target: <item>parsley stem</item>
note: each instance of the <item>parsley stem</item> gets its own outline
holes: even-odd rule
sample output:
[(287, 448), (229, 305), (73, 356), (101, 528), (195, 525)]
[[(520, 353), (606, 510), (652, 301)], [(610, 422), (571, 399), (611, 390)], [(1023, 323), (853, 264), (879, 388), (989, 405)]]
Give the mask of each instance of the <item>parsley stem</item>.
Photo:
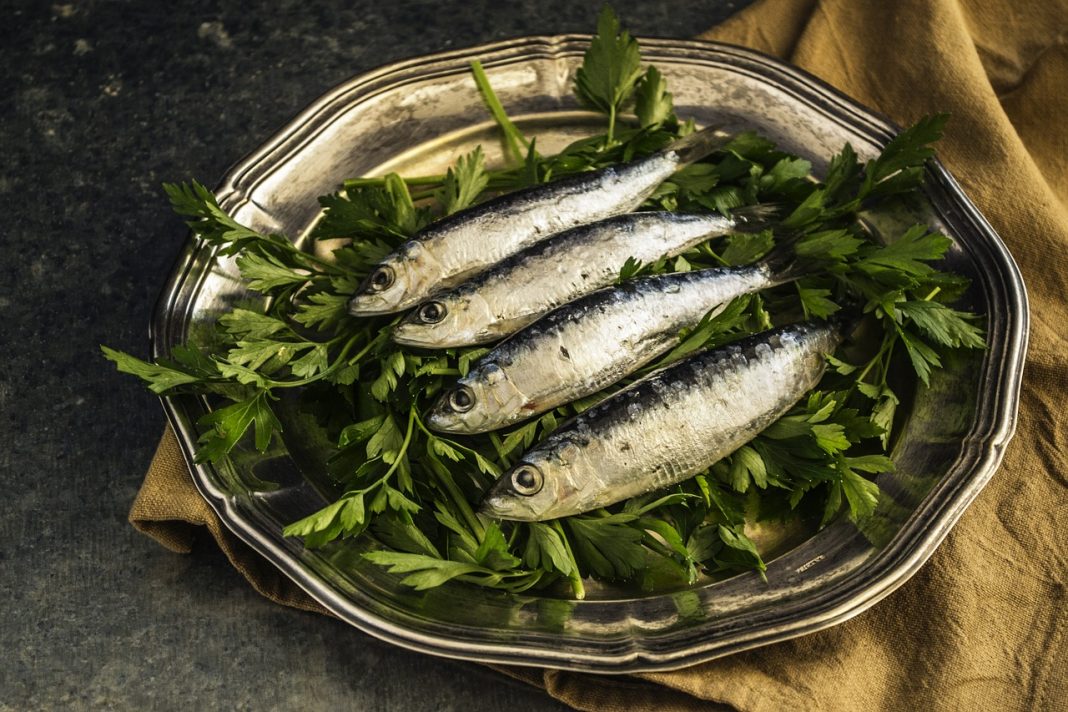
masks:
[[(432, 468), (429, 470), (436, 475), (439, 482), (453, 500), (472, 532), (476, 534), (480, 541), (485, 537), (485, 529), (463, 494), (451, 476), (443, 477)], [(438, 437), (433, 434), (426, 428), (418, 414), (414, 404), (410, 410), (411, 417), (418, 428), (431, 439)], [(450, 444), (462, 450), (470, 451), (471, 450), (450, 440)]]
[(886, 385), (889, 369), (889, 365), (892, 361), (894, 350), (898, 341), (896, 331), (891, 340), (886, 353), (883, 358), (884, 362), (881, 371), (881, 386), (886, 387)]
[(839, 412), (844, 405), (849, 396), (866, 377), (871, 370), (877, 363), (881, 365), (880, 372), (880, 386), (886, 386), (887, 369), (884, 364), (889, 362), (889, 356), (892, 352), (897, 338), (897, 332), (891, 332), (885, 335), (879, 350), (869, 361), (847, 390), (846, 397), (841, 399), (835, 409), (835, 413)]
[(411, 441), (412, 435), (414, 431), (412, 419), (409, 417), (406, 433), (398, 450), (394, 460), (384, 474), (373, 483), (363, 488), (346, 492), (344, 495), (368, 493), (386, 483), (392, 475), (399, 467), (402, 460), (406, 455)]
[(725, 267), (729, 267), (733, 266), (713, 250), (708, 242), (704, 242), (698, 248), (706, 257), (710, 257), (716, 261), (716, 262)]
[(875, 356), (871, 359), (869, 361), (864, 368), (856, 378), (854, 384), (862, 382), (873, 367), (881, 358), (886, 348), (886, 341), (884, 340), (883, 344)]
[[(897, 339), (897, 335), (896, 331), (884, 331), (882, 342), (878, 351), (869, 361), (854, 380), (854, 386), (858, 383), (863, 382), (865, 378), (871, 370), (876, 364), (884, 361), (888, 352), (892, 351), (894, 343)], [(886, 379), (885, 369), (882, 369), (883, 373), (881, 374), (883, 383)]]
[(503, 450), (503, 444), (499, 436), (496, 432), (489, 433), (490, 439), (498, 457), (505, 467), (509, 467), (509, 459), (507, 455)]
[[(444, 441), (452, 447), (470, 454), (477, 457), (482, 457), (485, 461), (485, 457), (472, 448), (465, 446), (454, 440), (443, 438), (429, 431), (423, 423), (421, 418), (417, 416), (416, 423), (420, 430), (430, 438)], [(495, 475), (500, 474), (498, 470)]]
[[(332, 364), (318, 374), (302, 379), (290, 381), (267, 380), (268, 388), (288, 388), (306, 385), (320, 380), (338, 370), (345, 361), (347, 353), (355, 343), (364, 334), (358, 333), (348, 339), (338, 356)], [(374, 344), (376, 340), (372, 340), (353, 360), (357, 360), (367, 353), (367, 352)]]
[(377, 486), (385, 483), (389, 478), (398, 468), (402, 460), (406, 455), (414, 430), (413, 420), (415, 411), (412, 407), (407, 426), (406, 433), (395, 459), (386, 472), (379, 480)]
[(485, 538), (485, 529), (481, 522), (468, 502), (462, 492), (456, 484), (454, 479), (451, 476), (447, 478), (438, 477), (439, 479), (452, 499), (453, 499), (468, 526), (480, 541)]
[[(324, 260), (312, 254), (298, 248), (294, 245), (293, 251), (302, 261), (311, 262), (323, 269), (324, 272), (342, 273), (346, 271), (335, 263)], [(317, 274), (308, 275), (310, 279), (316, 276), (321, 276), (321, 272)]]
[(529, 147), (529, 143), (509, 118), (492, 88), (480, 62), (475, 59), (470, 66), (475, 82), (488, 109), (501, 130), (513, 163), (519, 165), (523, 164), (525, 155), (524, 149)]

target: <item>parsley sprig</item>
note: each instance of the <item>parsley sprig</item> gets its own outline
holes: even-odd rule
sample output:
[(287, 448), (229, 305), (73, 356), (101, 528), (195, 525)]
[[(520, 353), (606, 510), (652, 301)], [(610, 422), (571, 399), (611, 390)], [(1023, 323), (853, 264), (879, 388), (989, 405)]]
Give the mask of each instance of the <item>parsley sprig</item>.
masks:
[[(397, 346), (387, 336), (399, 317), (352, 318), (346, 301), (373, 265), (434, 219), (463, 209), (489, 196), (651, 154), (695, 129), (677, 118), (664, 78), (655, 67), (642, 68), (638, 44), (607, 8), (574, 83), (580, 103), (607, 116), (605, 133), (577, 141), (555, 155), (543, 156), (507, 115), (478, 62), (472, 64), (472, 77), (501, 132), (507, 165), (489, 167), (480, 147), (462, 157), (442, 176), (351, 178), (337, 193), (320, 198), (323, 211), (309, 238), (346, 241), (324, 260), (282, 235), (262, 233), (237, 223), (199, 183), (164, 186), (175, 210), (219, 257), (232, 257), (244, 281), (263, 299), (236, 307), (219, 319), (212, 337), (183, 345), (153, 364), (103, 346), (104, 355), (158, 394), (209, 393), (217, 405), (201, 419), (197, 461), (222, 462), (246, 443), (262, 452), (284, 433), (278, 407), (286, 390), (310, 395), (299, 402), (335, 445), (325, 465), (336, 494), (332, 503), (285, 528), (312, 548), (367, 535), (381, 546), (365, 556), (419, 590), (453, 580), (512, 592), (565, 585), (581, 599), (588, 577), (654, 587), (766, 567), (749, 534), (754, 523), (802, 517), (823, 525), (843, 514), (857, 522), (873, 515), (881, 496), (870, 476), (894, 468), (888, 453), (901, 397), (893, 390), (904, 368), (926, 385), (948, 351), (985, 346), (978, 317), (951, 306), (967, 286), (964, 280), (937, 268), (951, 241), (919, 224), (894, 235), (875, 235), (857, 216), (876, 213), (920, 187), (931, 144), (940, 137), (945, 116), (929, 117), (898, 135), (879, 156), (862, 164), (849, 144), (833, 159), (822, 181), (812, 179), (810, 164), (754, 134), (739, 135), (714, 155), (679, 171), (650, 197), (643, 209), (725, 212), (773, 202), (783, 218), (779, 230), (709, 241), (673, 259), (642, 264), (630, 259), (620, 274), (620, 282), (640, 275), (751, 263), (786, 241), (807, 274), (795, 283), (737, 299), (681, 333), (674, 349), (620, 384), (500, 433), (448, 437), (428, 430), (422, 417), (436, 396), (489, 349), (473, 348), (428, 352)], [(797, 318), (829, 318), (849, 311), (862, 315), (868, 349), (851, 347), (830, 358), (830, 369), (815, 391), (750, 443), (685, 483), (597, 511), (541, 523), (495, 522), (475, 512), (475, 504), (500, 473), (567, 419), (650, 371), (705, 348), (719, 346)]]

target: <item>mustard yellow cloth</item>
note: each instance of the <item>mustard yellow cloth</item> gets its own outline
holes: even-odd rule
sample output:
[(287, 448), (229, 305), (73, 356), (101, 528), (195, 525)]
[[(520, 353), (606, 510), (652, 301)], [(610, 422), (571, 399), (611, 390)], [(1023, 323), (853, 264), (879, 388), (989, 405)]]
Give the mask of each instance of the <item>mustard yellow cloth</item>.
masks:
[[(623, 678), (531, 669), (505, 670), (581, 710), (693, 710), (726, 706), (744, 710), (1068, 710), (1068, 556), (1065, 539), (1068, 511), (1068, 258), (1068, 0), (763, 0), (702, 36), (759, 49), (798, 65), (903, 125), (925, 114), (948, 111), (953, 115), (938, 154), (1010, 247), (1025, 275), (1032, 306), (1032, 329), (1018, 431), (1002, 467), (933, 557), (907, 584), (868, 612), (829, 630), (678, 671)], [(129, 516), (134, 525), (174, 551), (186, 551), (204, 526), (254, 587), (272, 600), (307, 610), (323, 610), (223, 528), (194, 488), (173, 434), (167, 431)]]

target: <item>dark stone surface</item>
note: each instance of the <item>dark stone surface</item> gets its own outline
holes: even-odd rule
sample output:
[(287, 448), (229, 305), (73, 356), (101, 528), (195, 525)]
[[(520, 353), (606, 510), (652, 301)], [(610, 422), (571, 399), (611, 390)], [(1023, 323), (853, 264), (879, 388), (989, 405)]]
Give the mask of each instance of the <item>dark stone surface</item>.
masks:
[[(157, 400), (130, 378), (116, 373), (97, 351), (100, 342), (144, 356), (152, 304), (187, 233), (169, 211), (159, 183), (197, 177), (210, 185), (314, 98), (349, 76), (399, 58), (525, 34), (591, 31), (599, 4), (556, 0), (496, 3), (483, 0), (335, 3), (313, 0), (268, 3), (257, 9), (240, 2), (130, 3), (91, 1), (66, 4), (0, 2), (0, 405), (0, 487), (6, 495), (0, 518), (0, 709), (106, 708), (178, 708), (480, 710), (558, 709), (549, 697), (477, 666), (422, 656), (369, 638), (339, 622), (277, 606), (256, 595), (208, 541), (188, 557), (169, 553), (128, 527), (126, 515), (165, 422)], [(655, 3), (617, 0), (614, 5), (636, 35), (689, 36), (725, 18), (746, 2)]]

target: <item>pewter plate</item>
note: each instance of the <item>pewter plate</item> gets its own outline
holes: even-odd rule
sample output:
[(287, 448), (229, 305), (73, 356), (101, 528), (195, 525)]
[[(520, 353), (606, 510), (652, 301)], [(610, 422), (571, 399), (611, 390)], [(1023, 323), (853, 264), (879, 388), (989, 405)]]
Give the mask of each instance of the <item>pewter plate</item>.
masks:
[[(873, 220), (874, 229), (888, 234), (920, 219), (954, 238), (947, 266), (974, 279), (967, 305), (986, 316), (989, 350), (951, 358), (927, 388), (916, 385), (902, 410), (892, 455), (898, 470), (878, 478), (885, 496), (875, 516), (860, 528), (843, 519), (817, 532), (802, 527), (758, 533), (769, 558), (766, 584), (754, 573), (668, 590), (594, 588), (586, 601), (569, 600), (564, 592), (509, 596), (456, 583), (417, 593), (359, 556), (375, 542), (346, 543), (311, 552), (280, 534), (283, 526), (324, 505), (316, 469), (324, 446), (296, 413), (285, 411), (286, 445), (264, 455), (240, 446), (229, 466), (193, 466), (195, 484), (226, 526), (340, 618), (370, 634), (405, 647), (454, 658), (613, 673), (672, 669), (833, 626), (867, 609), (907, 580), (928, 558), (995, 471), (1014, 429), (1029, 315), (1021, 276), (1005, 246), (943, 167), (933, 162), (928, 171), (926, 196), (905, 209)], [(344, 178), (395, 171), (411, 174), (440, 173), (459, 154), (480, 143), (499, 161), (500, 147), (467, 69), (471, 59), (481, 60), (509, 115), (548, 152), (595, 130), (598, 120), (578, 108), (569, 88), (589, 37), (557, 36), (520, 39), (404, 61), (355, 78), (327, 93), (231, 171), (217, 191), (223, 207), (242, 222), (260, 230), (302, 236), (318, 215), (316, 196), (333, 191)], [(645, 40), (642, 55), (666, 75), (679, 115), (698, 122), (759, 131), (824, 171), (829, 158), (848, 140), (863, 159), (871, 157), (897, 132), (895, 126), (807, 74), (758, 53), (727, 45), (693, 41)], [(242, 284), (234, 264), (191, 238), (161, 296), (151, 330), (154, 356), (165, 356), (176, 343), (209, 341), (213, 321), (236, 302), (259, 299)], [(203, 398), (185, 396), (162, 399), (190, 463), (198, 433), (194, 422), (211, 406)]]

